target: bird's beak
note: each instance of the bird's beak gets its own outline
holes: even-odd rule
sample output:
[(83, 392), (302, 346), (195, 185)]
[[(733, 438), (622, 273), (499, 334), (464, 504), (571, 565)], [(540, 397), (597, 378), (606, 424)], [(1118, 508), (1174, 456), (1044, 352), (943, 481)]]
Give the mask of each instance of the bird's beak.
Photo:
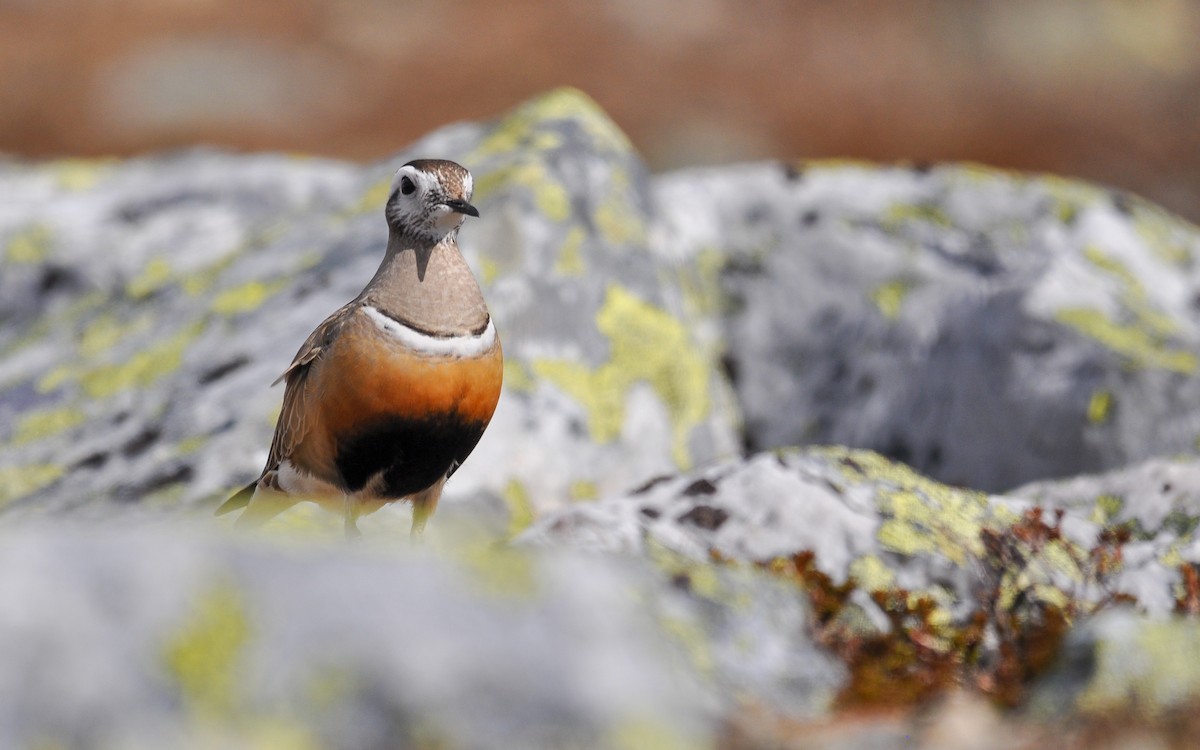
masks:
[(468, 216), (479, 217), (479, 211), (472, 205), (465, 200), (457, 199), (445, 201), (445, 203), (451, 210)]

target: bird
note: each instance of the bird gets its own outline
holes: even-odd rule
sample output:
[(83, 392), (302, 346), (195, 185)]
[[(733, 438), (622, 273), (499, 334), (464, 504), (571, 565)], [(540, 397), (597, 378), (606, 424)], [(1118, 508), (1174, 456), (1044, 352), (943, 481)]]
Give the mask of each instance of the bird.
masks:
[(243, 508), (236, 525), (259, 525), (304, 499), (341, 512), (347, 538), (358, 537), (357, 518), (392, 502), (406, 500), (412, 504), (411, 536), (419, 537), (437, 506), (446, 481), (472, 452), (491, 420), (501, 393), (504, 366), (501, 342), (479, 286), (459, 248), (456, 237), (466, 218), (480, 216), (472, 204), (473, 178), (467, 169), (448, 159), (416, 159), (401, 166), (394, 175), (384, 211), (390, 234), (381, 266), (358, 296), (326, 318), (306, 339), (289, 366), (272, 385), (285, 382), (284, 401), (261, 476), (224, 502), (215, 512), (219, 515)]

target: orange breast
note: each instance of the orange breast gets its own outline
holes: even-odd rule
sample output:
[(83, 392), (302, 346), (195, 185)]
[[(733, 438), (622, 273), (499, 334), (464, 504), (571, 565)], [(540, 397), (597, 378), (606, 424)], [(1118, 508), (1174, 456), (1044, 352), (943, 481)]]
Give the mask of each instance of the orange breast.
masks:
[(339, 436), (351, 433), (357, 425), (381, 416), (419, 419), (455, 414), (464, 420), (487, 424), (498, 402), (502, 381), (502, 354), (499, 342), (488, 352), (479, 357), (467, 359), (425, 356), (412, 353), (388, 339), (368, 330), (347, 330), (323, 360), (313, 386), (325, 429), (335, 443)]

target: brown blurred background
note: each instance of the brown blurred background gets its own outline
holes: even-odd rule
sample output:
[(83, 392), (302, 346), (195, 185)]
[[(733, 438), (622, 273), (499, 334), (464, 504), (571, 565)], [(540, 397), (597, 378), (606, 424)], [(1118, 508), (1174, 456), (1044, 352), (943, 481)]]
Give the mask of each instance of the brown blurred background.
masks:
[(626, 130), (654, 169), (772, 157), (840, 157), (926, 161), (958, 159), (1079, 176), (1136, 191), (1196, 220), (1200, 214), (1200, 0), (901, 0), (754, 2), (735, 0), (513, 2), (392, 0), (0, 0), (0, 150), (24, 156), (130, 154), (195, 143), (305, 152), (365, 160), (389, 154), (440, 124), (490, 117), (535, 93), (566, 83), (587, 91)]

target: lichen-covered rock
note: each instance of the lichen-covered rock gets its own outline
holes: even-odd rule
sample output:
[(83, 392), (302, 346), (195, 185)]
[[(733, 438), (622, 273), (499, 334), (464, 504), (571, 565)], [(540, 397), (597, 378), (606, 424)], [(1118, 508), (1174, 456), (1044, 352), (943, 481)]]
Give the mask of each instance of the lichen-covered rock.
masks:
[(1092, 717), (1117, 717), (1122, 720), (1158, 720), (1193, 713), (1200, 702), (1200, 623), (1193, 618), (1147, 618), (1129, 608), (1104, 613), (1076, 628), (1067, 639), (1055, 669), (1042, 680), (1030, 700), (1029, 713), (1042, 717), (1060, 716), (1069, 712)]
[(503, 529), (508, 517), (518, 526), (537, 509), (617, 491), (658, 472), (683, 469), (737, 450), (737, 416), (712, 337), (695, 332), (686, 315), (699, 294), (681, 298), (677, 268), (650, 251), (653, 200), (644, 168), (620, 131), (580, 93), (562, 90), (531, 102), (495, 122), (449, 127), (414, 145), (398, 158), (363, 168), (323, 160), (197, 151), (125, 162), (73, 162), (0, 166), (0, 321), (0, 504), (11, 510), (104, 513), (138, 500), (142, 508), (204, 505), (257, 473), (265, 456), (282, 391), (267, 389), (315, 324), (359, 291), (380, 260), (387, 234), (382, 212), (391, 173), (413, 155), (453, 158), (473, 169), (481, 218), (464, 226), (460, 245), (480, 278), (506, 348), (505, 392), (486, 438), (447, 489), (448, 504), (473, 496), (472, 513)]
[(995, 492), (1029, 481), (1114, 468), (1157, 455), (1194, 451), (1200, 432), (1200, 321), (1194, 312), (1200, 283), (1200, 230), (1135, 197), (1051, 176), (1029, 177), (977, 167), (891, 168), (834, 162), (693, 170), (662, 176), (655, 183), (663, 230), (681, 256), (719, 247), (730, 266), (722, 278), (732, 299), (726, 330), (729, 360), (752, 449), (804, 443), (833, 443), (877, 450), (946, 482)]
[[(716, 555), (721, 559), (755, 563), (811, 552), (816, 567), (838, 584), (852, 579), (864, 592), (899, 588), (931, 597), (948, 617), (960, 617), (978, 606), (985, 570), (995, 561), (1000, 585), (1029, 588), (1021, 596), (1092, 604), (1111, 594), (1131, 595), (1146, 612), (1160, 616), (1171, 612), (1179, 595), (1181, 563), (1200, 563), (1194, 495), (1187, 492), (1195, 466), (1179, 465), (1169, 469), (1157, 463), (1128, 472), (1092, 477), (1084, 491), (1081, 478), (1061, 487), (1035, 486), (1007, 495), (991, 495), (942, 485), (871, 452), (825, 447), (758, 454), (747, 459), (716, 464), (694, 473), (660, 479), (636, 490), (595, 503), (575, 505), (541, 518), (518, 538), (522, 543), (643, 554), (659, 545), (699, 562)], [(1057, 525), (1061, 537), (1025, 551), (1025, 561), (995, 560), (987, 531), (1002, 532), (1021, 522), (1032, 508), (1041, 508), (1047, 526)], [(1174, 494), (1142, 514), (1118, 500), (1134, 473), (1175, 476)], [(1090, 567), (1103, 530), (1141, 519), (1110, 568), (1100, 572)], [(882, 624), (878, 611), (864, 598), (866, 613)], [(1060, 521), (1053, 518), (1056, 508), (1065, 511)]]
[(703, 650), (720, 647), (689, 595), (635, 561), (557, 554), (552, 557), (467, 549), (453, 554), (352, 549), (344, 545), (265, 545), (161, 523), (124, 529), (51, 525), (10, 526), (0, 537), (0, 746), (7, 748), (279, 748), (505, 747), (691, 748), (708, 746), (723, 702), (674, 633), (695, 632)]

